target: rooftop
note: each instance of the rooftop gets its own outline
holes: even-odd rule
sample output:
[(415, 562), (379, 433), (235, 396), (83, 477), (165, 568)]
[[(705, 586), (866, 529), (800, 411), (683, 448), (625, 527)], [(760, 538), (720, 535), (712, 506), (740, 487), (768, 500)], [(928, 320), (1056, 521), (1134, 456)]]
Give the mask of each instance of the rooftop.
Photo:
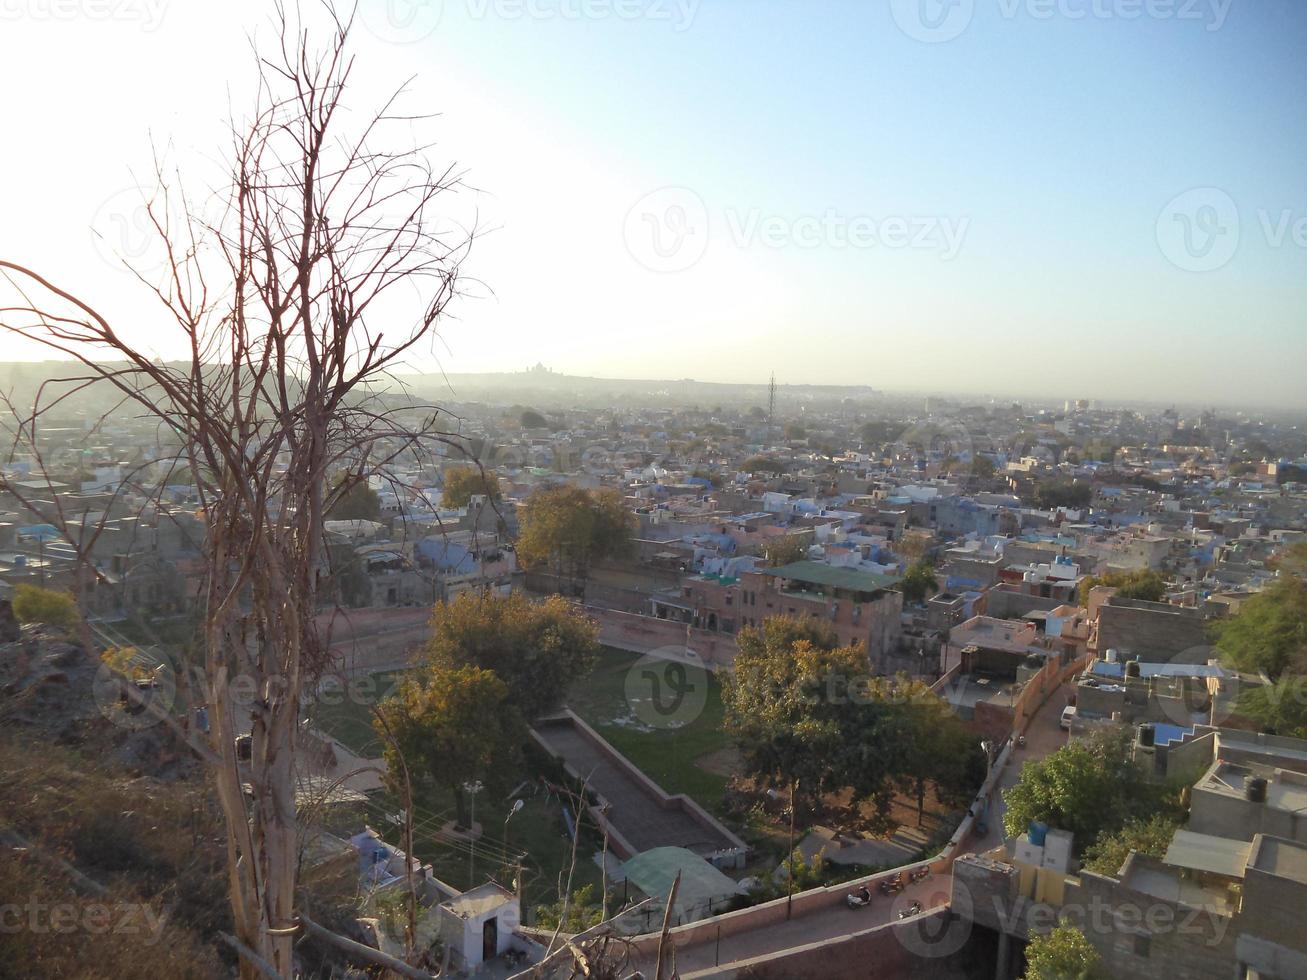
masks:
[(765, 569), (761, 573), (780, 578), (833, 588), (861, 592), (873, 592), (890, 588), (900, 581), (899, 577), (837, 567), (814, 561), (800, 561), (775, 568)]

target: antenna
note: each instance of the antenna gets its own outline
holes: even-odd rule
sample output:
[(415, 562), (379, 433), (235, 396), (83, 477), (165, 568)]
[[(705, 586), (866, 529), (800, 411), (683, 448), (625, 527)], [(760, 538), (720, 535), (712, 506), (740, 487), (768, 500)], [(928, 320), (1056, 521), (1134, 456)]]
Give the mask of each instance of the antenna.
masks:
[(774, 424), (774, 418), (776, 395), (776, 379), (773, 371), (770, 378), (768, 393), (768, 423), (769, 427)]

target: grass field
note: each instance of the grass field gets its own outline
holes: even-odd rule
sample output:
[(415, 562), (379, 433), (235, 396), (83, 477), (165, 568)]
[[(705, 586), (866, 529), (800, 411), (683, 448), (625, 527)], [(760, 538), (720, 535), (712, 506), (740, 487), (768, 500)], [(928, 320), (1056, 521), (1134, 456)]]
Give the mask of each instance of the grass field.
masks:
[(721, 774), (720, 755), (732, 745), (722, 730), (723, 711), (720, 686), (713, 675), (707, 675), (707, 695), (701, 714), (677, 728), (648, 728), (635, 717), (626, 695), (626, 678), (640, 656), (606, 648), (592, 672), (576, 682), (568, 693), (568, 706), (667, 792), (686, 794), (712, 813), (719, 813), (727, 777)]

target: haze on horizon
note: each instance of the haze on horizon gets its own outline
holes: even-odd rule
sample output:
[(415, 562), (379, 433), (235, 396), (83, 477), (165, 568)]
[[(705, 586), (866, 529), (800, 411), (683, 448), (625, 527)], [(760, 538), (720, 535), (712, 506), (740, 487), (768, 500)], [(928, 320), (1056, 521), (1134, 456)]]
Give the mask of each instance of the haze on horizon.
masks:
[[(866, 385), (883, 390), (992, 392), (1164, 403), (1305, 407), (1307, 264), (1307, 65), (1297, 55), (1307, 31), (1307, 8), (1293, 0), (1215, 0), (1143, 6), (1123, 0), (997, 0), (794, 3), (669, 0), (362, 0), (356, 103), (363, 110), (411, 75), (406, 110), (441, 115), (414, 132), (435, 139), (434, 160), (456, 163), (468, 180), (449, 220), (480, 233), (466, 266), (469, 291), (416, 369), (460, 373), (518, 371), (539, 361), (572, 376), (761, 383)], [(0, 76), (10, 93), (40, 88), (41, 98), (9, 99), (4, 116), (9, 152), (0, 175), (10, 207), (0, 228), (0, 256), (28, 264), (130, 327), (160, 357), (176, 355), (163, 318), (115, 256), (149, 259), (137, 208), (153, 142), (193, 188), (216, 184), (230, 106), (245, 106), (251, 72), (247, 32), (267, 33), (267, 3), (243, 0), (218, 7), (165, 0), (121, 0), (111, 16), (69, 15), (45, 0), (0, 10)], [(48, 352), (6, 342), (0, 360), (46, 359)]]

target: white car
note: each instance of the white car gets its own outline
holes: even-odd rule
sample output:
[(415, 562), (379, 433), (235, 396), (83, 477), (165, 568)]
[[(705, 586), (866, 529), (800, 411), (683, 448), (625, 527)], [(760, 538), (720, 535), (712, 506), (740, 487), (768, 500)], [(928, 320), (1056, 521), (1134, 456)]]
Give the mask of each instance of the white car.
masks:
[(1064, 730), (1070, 732), (1072, 724), (1077, 714), (1076, 706), (1068, 705), (1064, 709), (1061, 715), (1060, 722), (1060, 727)]

